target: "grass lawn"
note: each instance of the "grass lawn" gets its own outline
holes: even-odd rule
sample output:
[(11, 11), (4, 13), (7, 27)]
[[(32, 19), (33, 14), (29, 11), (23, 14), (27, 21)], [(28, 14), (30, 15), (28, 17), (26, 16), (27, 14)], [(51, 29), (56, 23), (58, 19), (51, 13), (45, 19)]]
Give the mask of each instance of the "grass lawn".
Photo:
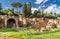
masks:
[[(18, 37), (22, 39), (60, 39), (60, 30), (58, 30), (47, 32), (42, 32), (30, 34), (32, 33), (29, 34), (25, 34), (27, 33), (22, 31), (18, 32), (17, 31), (13, 29), (10, 30), (10, 29), (5, 30), (8, 31), (8, 32), (3, 31), (6, 29), (3, 29), (2, 32), (2, 36), (5, 37), (7, 36), (12, 37)], [(8, 30), (12, 31), (13, 32), (9, 32), (10, 31)]]

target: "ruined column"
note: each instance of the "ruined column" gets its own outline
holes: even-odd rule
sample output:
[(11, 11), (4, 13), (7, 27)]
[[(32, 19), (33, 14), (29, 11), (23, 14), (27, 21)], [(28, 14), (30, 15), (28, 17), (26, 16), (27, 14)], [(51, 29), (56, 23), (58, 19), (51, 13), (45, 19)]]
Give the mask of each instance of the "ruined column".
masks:
[(27, 22), (26, 18), (23, 18), (23, 26), (26, 27), (27, 26)]
[(18, 25), (18, 21), (16, 19), (16, 25), (17, 29), (19, 26)]
[(16, 20), (16, 30), (19, 31), (18, 20)]
[(21, 16), (19, 16), (19, 26), (23, 26), (23, 17)]

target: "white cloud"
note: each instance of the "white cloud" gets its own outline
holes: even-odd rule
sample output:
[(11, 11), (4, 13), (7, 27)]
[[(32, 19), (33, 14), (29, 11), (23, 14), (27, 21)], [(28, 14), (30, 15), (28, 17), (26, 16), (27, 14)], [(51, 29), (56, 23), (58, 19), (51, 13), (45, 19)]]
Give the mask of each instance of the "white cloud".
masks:
[(45, 0), (36, 0), (35, 4), (39, 4)]
[(38, 10), (38, 8), (36, 8), (32, 7), (31, 9), (32, 13), (36, 10)]
[(43, 2), (44, 3), (48, 1), (49, 0), (36, 0), (35, 3), (35, 4), (39, 4)]
[(50, 12), (54, 9), (55, 6), (56, 9), (56, 5), (51, 5), (53, 6), (49, 6), (46, 10), (45, 8), (44, 12), (47, 12), (45, 11)]
[(48, 13), (52, 12), (56, 13), (54, 12), (59, 13), (60, 13), (60, 5), (58, 8), (57, 5), (52, 5), (50, 6), (46, 9), (45, 8), (44, 12), (50, 12)]
[(44, 4), (45, 3), (49, 0), (44, 0)]
[(59, 8), (60, 10), (60, 7), (58, 7)]

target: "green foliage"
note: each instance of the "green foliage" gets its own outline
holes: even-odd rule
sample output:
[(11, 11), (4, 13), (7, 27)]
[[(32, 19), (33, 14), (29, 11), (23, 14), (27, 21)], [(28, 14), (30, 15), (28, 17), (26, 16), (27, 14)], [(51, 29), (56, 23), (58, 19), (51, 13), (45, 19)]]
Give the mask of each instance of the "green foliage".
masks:
[(23, 6), (22, 4), (22, 16), (26, 17), (27, 13), (26, 15), (27, 11), (27, 7), (25, 3)]
[(23, 6), (20, 4), (22, 3), (17, 2), (13, 2), (11, 5), (16, 8)]
[(44, 18), (56, 19), (57, 19), (57, 16), (55, 14), (51, 13), (44, 13), (44, 17), (43, 15)]
[(41, 13), (40, 10), (35, 10), (34, 12), (30, 17), (30, 18), (37, 17), (35, 18), (40, 18), (41, 17)]
[(5, 28), (1, 29), (1, 32), (16, 32), (18, 31), (14, 28)]
[(31, 4), (23, 4), (22, 7), (22, 15), (25, 17), (30, 17), (31, 13)]
[(18, 12), (18, 8), (19, 8), (23, 5), (19, 2), (14, 2), (10, 5), (13, 5), (11, 6), (17, 9)]
[(14, 12), (13, 10), (9, 9), (7, 10), (3, 10), (3, 12), (5, 15), (12, 16)]
[(30, 15), (30, 18), (34, 18), (34, 16), (32, 15)]
[(2, 10), (2, 4), (0, 2), (0, 10)]
[(3, 14), (2, 10), (3, 12), (2, 8), (2, 4), (0, 2), (0, 14)]
[(31, 4), (29, 4), (31, 3), (27, 4), (27, 17), (30, 17), (31, 13)]
[[(26, 17), (35, 18), (42, 18), (40, 17), (52, 19), (57, 19), (57, 14), (55, 12), (54, 15), (51, 11), (51, 13), (47, 13), (46, 11), (46, 13), (42, 12), (39, 10), (35, 10), (33, 14), (31, 12), (31, 3), (25, 4), (23, 4), (23, 5), (19, 2), (12, 2), (11, 4), (13, 8), (10, 10), (11, 9), (6, 10), (2, 10), (2, 4), (0, 2), (0, 15), (7, 15), (11, 16), (14, 12), (14, 8), (16, 8), (18, 12), (18, 8), (20, 8), (22, 6), (22, 16)], [(58, 17), (60, 17), (59, 14)]]
[(34, 13), (29, 17), (32, 18), (36, 17), (39, 18), (41, 17), (46, 18), (53, 19), (57, 19), (57, 14), (56, 13), (52, 13), (51, 11), (51, 13), (47, 13), (46, 11), (46, 13), (42, 12), (39, 10), (35, 10)]

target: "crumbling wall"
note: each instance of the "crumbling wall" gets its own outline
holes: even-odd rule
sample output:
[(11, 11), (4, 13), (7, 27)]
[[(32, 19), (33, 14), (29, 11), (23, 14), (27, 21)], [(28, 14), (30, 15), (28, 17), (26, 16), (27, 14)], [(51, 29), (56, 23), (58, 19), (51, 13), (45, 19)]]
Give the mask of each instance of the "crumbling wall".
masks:
[(42, 22), (46, 24), (46, 28), (52, 28), (56, 27), (54, 28), (60, 27), (60, 19), (54, 19), (42, 18), (29, 18), (21, 17), (19, 18), (20, 22), (20, 26), (22, 23), (22, 26), (28, 26), (26, 25), (31, 26), (38, 24), (38, 23), (42, 23)]
[(24, 25), (24, 27), (27, 26), (27, 21), (25, 17), (20, 16), (19, 19), (19, 26), (23, 27)]

